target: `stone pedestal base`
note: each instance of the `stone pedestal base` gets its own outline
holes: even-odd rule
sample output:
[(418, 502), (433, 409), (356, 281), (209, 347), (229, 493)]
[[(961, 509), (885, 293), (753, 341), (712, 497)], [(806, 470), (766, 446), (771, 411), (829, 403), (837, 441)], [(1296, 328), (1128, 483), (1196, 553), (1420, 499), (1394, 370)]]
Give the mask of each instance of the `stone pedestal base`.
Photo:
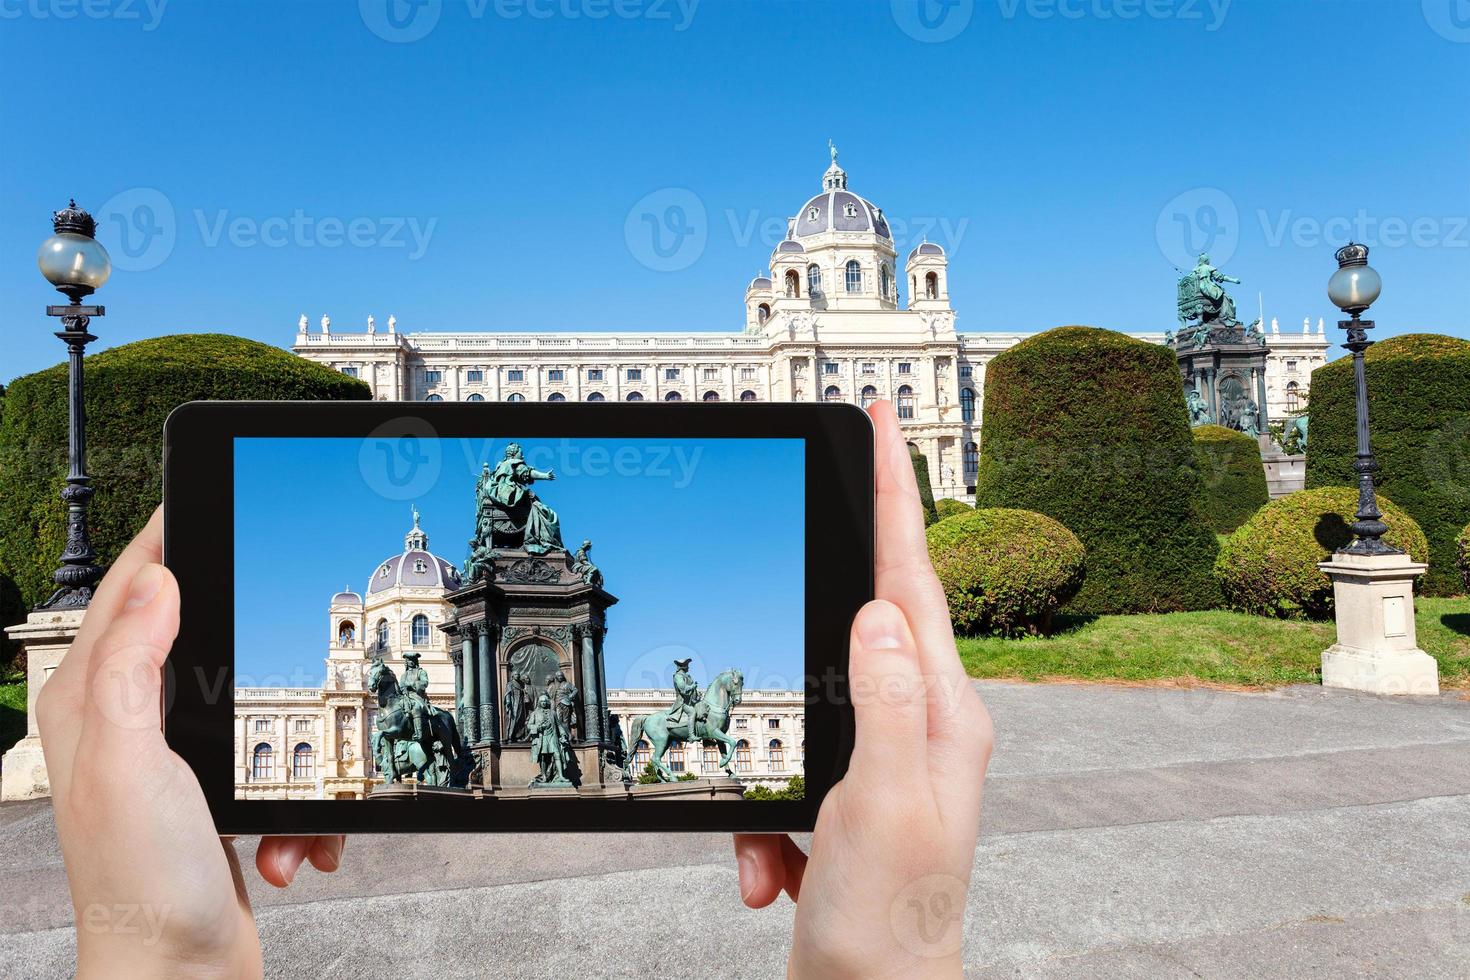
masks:
[[(531, 757), (529, 744), (513, 744), (497, 747), (479, 746), (474, 749), (480, 762), (483, 779), (481, 785), (488, 790), (500, 791), (510, 789), (526, 788), (539, 773), (539, 767)], [(599, 787), (604, 783), (599, 746), (588, 743), (570, 745), (570, 751), (575, 760), (579, 787)]]
[(6, 631), (12, 639), (23, 645), (27, 659), (27, 735), (8, 751), (0, 763), (0, 800), (21, 800), (49, 796), (51, 792), (35, 712), (35, 704), (42, 686), (61, 661), (82, 623), (86, 610), (73, 608), (55, 611), (43, 610), (30, 613), (26, 622), (10, 627)]
[(1414, 580), (1428, 568), (1404, 555), (1359, 555), (1339, 553), (1318, 566), (1333, 580), (1336, 611), (1337, 642), (1322, 654), (1322, 682), (1325, 687), (1345, 688), (1379, 694), (1437, 695), (1439, 690), (1437, 661), (1417, 647), (1413, 590)]

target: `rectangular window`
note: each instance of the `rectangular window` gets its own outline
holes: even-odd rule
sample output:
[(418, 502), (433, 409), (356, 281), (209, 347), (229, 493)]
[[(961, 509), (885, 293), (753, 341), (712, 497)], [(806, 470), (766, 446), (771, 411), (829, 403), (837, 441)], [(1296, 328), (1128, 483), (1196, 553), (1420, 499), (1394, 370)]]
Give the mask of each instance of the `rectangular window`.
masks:
[(340, 369), (341, 373), (348, 377), (356, 378), (360, 375), (357, 367), (344, 367)]
[(748, 728), (748, 718), (744, 717), (737, 717), (735, 720), (735, 727), (742, 730)]
[(897, 373), (901, 375), (908, 375), (912, 373), (912, 366), (910, 362), (899, 362), (897, 366)]
[(269, 732), (270, 721), (266, 719), (256, 719), (254, 723), (255, 727), (255, 732), (260, 733)]
[(780, 719), (777, 717), (771, 717), (767, 719), (768, 730), (778, 730), (780, 727)]
[(756, 376), (756, 369), (753, 367), (742, 367), (740, 370), (740, 380), (747, 381), (754, 380)]
[(872, 362), (864, 362), (861, 366), (861, 373), (864, 375), (872, 375), (876, 374), (876, 364)]
[(426, 370), (424, 377), (425, 383), (429, 385), (438, 384), (442, 382), (442, 372), (439, 370)]
[(309, 719), (298, 719), (295, 724), (297, 732), (309, 732), (311, 727), (311, 723)]
[(483, 383), (484, 379), (484, 373), (482, 369), (471, 369), (467, 371), (467, 383)]
[(716, 368), (707, 367), (702, 370), (702, 376), (705, 381), (713, 381), (718, 379), (718, 369)]
[(600, 382), (604, 380), (604, 373), (603, 369), (587, 369), (587, 380), (590, 382)]
[(828, 375), (837, 375), (840, 370), (840, 365), (836, 362), (829, 361), (823, 363), (823, 374)]
[(509, 369), (507, 372), (507, 382), (524, 382), (524, 369)]
[(641, 381), (643, 377), (643, 371), (639, 368), (630, 368), (626, 370), (626, 379), (631, 382)]
[(961, 378), (971, 378), (973, 375), (973, 365), (965, 364), (960, 366), (959, 372)]
[(1287, 360), (1286, 365), (1286, 370), (1289, 372), (1297, 372), (1297, 360)]
[(667, 381), (674, 381), (679, 380), (681, 372), (679, 368), (666, 368), (664, 372), (664, 379)]
[(547, 372), (547, 380), (550, 382), (560, 382), (564, 381), (565, 374), (563, 369), (549, 369)]

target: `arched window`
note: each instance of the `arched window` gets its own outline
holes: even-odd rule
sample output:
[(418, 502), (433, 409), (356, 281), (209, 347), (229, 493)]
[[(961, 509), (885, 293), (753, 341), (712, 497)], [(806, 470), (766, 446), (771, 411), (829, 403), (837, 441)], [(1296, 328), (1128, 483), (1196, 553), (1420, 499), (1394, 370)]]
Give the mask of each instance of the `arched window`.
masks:
[(1300, 407), (1300, 393), (1299, 384), (1293, 381), (1286, 384), (1286, 411), (1289, 413), (1295, 413), (1299, 411)]
[(855, 260), (849, 260), (845, 267), (845, 288), (848, 293), (856, 293), (862, 290), (862, 271), (860, 263)]
[(251, 778), (255, 780), (268, 780), (273, 779), (273, 752), (269, 743), (260, 743), (254, 748), (252, 756)]
[(355, 625), (350, 621), (343, 621), (339, 626), (339, 631), (338, 635), (339, 645), (346, 646), (352, 644), (355, 639)]
[(682, 774), (685, 770), (685, 750), (683, 742), (678, 742), (669, 749), (667, 758), (670, 771), (676, 774)]
[(562, 402), (566, 401), (566, 396), (560, 392), (553, 392), (548, 396), (547, 401), (550, 402)]
[(978, 475), (979, 453), (979, 446), (973, 442), (967, 442), (963, 450), (963, 467), (966, 484), (972, 486), (976, 484)]
[(631, 402), (643, 401), (644, 397), (642, 393), (635, 391), (627, 393), (625, 400)]
[(677, 391), (670, 391), (664, 396), (664, 400), (668, 402), (677, 401), (682, 401), (682, 395)]
[(645, 739), (640, 739), (635, 748), (633, 760), (635, 772), (641, 772), (651, 759), (651, 750), (649, 742)]
[(815, 264), (810, 264), (807, 269), (808, 293), (814, 296), (822, 292), (822, 276), (820, 268)]
[(443, 400), (441, 396), (437, 394), (429, 394), (425, 399), (425, 401), (432, 402), (440, 402)]
[(914, 394), (911, 386), (903, 385), (897, 391), (897, 418), (902, 419), (914, 419)]
[(771, 311), (769, 305), (763, 303), (758, 306), (757, 314), (758, 316), (758, 323), (765, 324), (769, 318)]
[(824, 390), (824, 400), (830, 402), (838, 402), (842, 401), (842, 394), (840, 388), (835, 385), (829, 385)]
[(601, 402), (605, 400), (604, 394), (600, 392), (592, 392), (587, 396), (587, 401), (592, 402)]
[(875, 386), (867, 385), (862, 388), (860, 400), (861, 406), (865, 409), (878, 399), (878, 392)]
[(742, 739), (736, 744), (735, 761), (735, 767), (737, 772), (748, 772), (752, 770), (750, 745), (747, 740)]
[(411, 621), (411, 641), (413, 646), (423, 646), (428, 644), (429, 638), (429, 625), (427, 617), (423, 614), (416, 614)]
[(709, 773), (719, 768), (720, 750), (716, 747), (712, 745), (706, 744), (703, 749), (702, 768)]
[(293, 751), (292, 768), (292, 779), (309, 779), (314, 777), (314, 754), (311, 746), (304, 742), (296, 745)]
[(758, 400), (756, 394), (753, 390), (744, 390), (740, 396), (740, 401), (745, 402), (753, 402)]
[(786, 272), (785, 277), (785, 295), (789, 298), (799, 298), (800, 294), (800, 277), (797, 271), (793, 269)]
[(892, 281), (892, 276), (889, 267), (885, 264), (880, 264), (880, 285), (881, 295), (886, 298), (890, 296)]
[(774, 770), (779, 770), (784, 768), (785, 762), (784, 749), (782, 743), (779, 739), (771, 739), (768, 744), (769, 760), (770, 767)]
[(482, 402), (486, 400), (483, 395), (478, 393), (473, 393), (468, 396), (466, 400), (469, 402)]
[(389, 625), (386, 619), (380, 619), (377, 624), (376, 629), (376, 639), (377, 645), (381, 648), (386, 649), (389, 644)]
[(524, 402), (525, 398), (523, 394), (517, 393), (512, 393), (505, 399), (509, 402)]
[(937, 274), (932, 271), (926, 274), (925, 281), (925, 294), (927, 299), (937, 299), (939, 290)]
[(716, 402), (720, 400), (718, 392), (713, 390), (709, 390), (704, 393), (702, 400), (706, 402)]
[(960, 396), (960, 400), (962, 412), (962, 420), (966, 423), (973, 423), (975, 419), (975, 415), (976, 395), (973, 389), (966, 387), (961, 389)]

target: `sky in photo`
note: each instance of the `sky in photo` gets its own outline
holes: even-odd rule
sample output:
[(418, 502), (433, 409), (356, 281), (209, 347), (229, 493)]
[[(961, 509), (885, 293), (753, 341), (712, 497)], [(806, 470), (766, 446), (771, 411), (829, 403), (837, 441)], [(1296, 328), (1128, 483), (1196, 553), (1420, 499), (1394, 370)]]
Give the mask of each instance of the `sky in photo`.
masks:
[(0, 5), (0, 130), (6, 139), (0, 174), (0, 382), (61, 361), (44, 306), (57, 298), (35, 269), (36, 250), (69, 194), (97, 214), (116, 272), (97, 297), (109, 314), (93, 323), (99, 348), (161, 334), (211, 329), (289, 346), (300, 313), (356, 331), (370, 313), (405, 330), (740, 330), (743, 287), (765, 264), (785, 222), (817, 188), (834, 139), (854, 190), (886, 209), (902, 255), (925, 236), (948, 247), (961, 331), (1034, 331), (1077, 322), (1124, 330), (1163, 330), (1175, 324), (1175, 269), (1204, 248), (1234, 277), (1239, 308), (1298, 331), (1303, 317), (1337, 319), (1324, 294), (1335, 247), (1351, 237), (1369, 243), (1386, 288), (1373, 313), (1381, 335), (1424, 330), (1470, 336), (1470, 113), (1470, 19), (1463, 0), (824, 0), (363, 0), (356, 2), (29, 0)]
[[(702, 682), (731, 665), (744, 670), (747, 688), (800, 689), (804, 668), (804, 444), (790, 439), (616, 440), (522, 440), (527, 462), (558, 477), (533, 489), (559, 516), (564, 541), (573, 549), (591, 537), (592, 556), (619, 602), (609, 610), (605, 653), (608, 687), (668, 687), (674, 658), (694, 657), (695, 677)], [(321, 684), (330, 636), (329, 603), (344, 587), (361, 594), (383, 560), (402, 552), (416, 505), (433, 554), (462, 566), (474, 522), (474, 488), (482, 463), (498, 463), (510, 438), (422, 439), (283, 438), (235, 440), (236, 684), (250, 686), (311, 686)]]

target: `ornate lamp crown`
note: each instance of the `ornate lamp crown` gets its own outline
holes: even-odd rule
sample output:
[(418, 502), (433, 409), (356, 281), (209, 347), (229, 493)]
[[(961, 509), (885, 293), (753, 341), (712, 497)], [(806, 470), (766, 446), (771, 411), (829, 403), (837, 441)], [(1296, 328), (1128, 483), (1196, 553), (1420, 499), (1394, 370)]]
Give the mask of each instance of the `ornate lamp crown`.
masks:
[(1367, 265), (1369, 250), (1368, 246), (1355, 243), (1350, 243), (1335, 252), (1335, 256), (1340, 268), (1344, 268)]
[(96, 223), (92, 216), (85, 210), (78, 207), (73, 197), (69, 202), (69, 206), (65, 209), (53, 212), (53, 227), (56, 234), (70, 232), (83, 235), (87, 237), (95, 237)]

